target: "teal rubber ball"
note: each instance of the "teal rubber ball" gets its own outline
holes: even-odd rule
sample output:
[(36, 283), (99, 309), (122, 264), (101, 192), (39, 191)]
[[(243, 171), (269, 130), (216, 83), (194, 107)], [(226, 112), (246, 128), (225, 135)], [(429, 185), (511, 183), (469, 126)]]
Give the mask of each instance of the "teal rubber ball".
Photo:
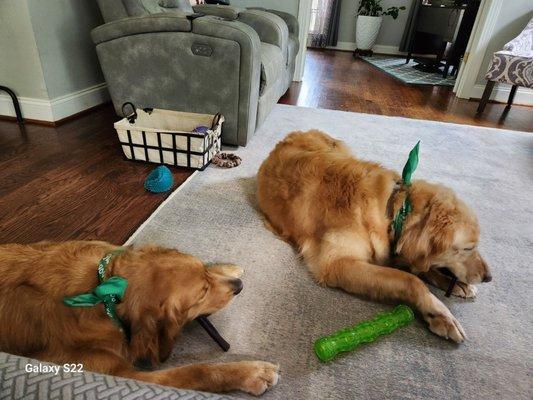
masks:
[(161, 165), (154, 169), (147, 177), (144, 183), (144, 188), (148, 191), (154, 193), (160, 193), (165, 192), (171, 189), (173, 185), (173, 177), (171, 172), (169, 168), (165, 166)]

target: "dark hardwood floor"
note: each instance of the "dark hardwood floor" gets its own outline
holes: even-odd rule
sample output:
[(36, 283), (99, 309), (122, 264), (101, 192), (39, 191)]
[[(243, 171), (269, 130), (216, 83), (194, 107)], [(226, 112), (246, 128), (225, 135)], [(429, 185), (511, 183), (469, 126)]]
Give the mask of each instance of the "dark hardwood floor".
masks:
[(407, 85), (365, 62), (361, 60), (354, 60), (351, 52), (345, 52), (329, 50), (308, 50), (303, 83), (293, 83), (288, 93), (281, 99), (280, 103), (316, 108), (321, 108), (422, 119), (527, 131), (533, 132), (533, 107), (518, 106), (514, 105), (505, 113), (505, 104), (497, 103), (490, 103), (481, 117), (475, 115), (478, 102), (455, 98), (451, 87), (437, 86)]
[[(56, 127), (26, 124), (25, 132), (21, 132), (15, 122), (0, 121), (0, 243), (27, 243), (43, 240), (96, 239), (110, 241), (118, 244), (123, 243), (169, 194), (148, 194), (143, 188), (144, 178), (154, 166), (124, 161), (112, 125), (117, 119), (111, 106), (106, 105)], [(533, 108), (513, 106), (504, 119), (500, 118), (505, 107), (500, 104), (489, 104), (483, 118), (474, 118), (477, 102), (455, 99), (449, 88), (406, 86), (362, 61), (354, 61), (349, 53), (328, 51), (324, 52), (310, 51), (308, 56), (304, 83), (294, 83), (281, 102), (287, 104), (426, 119), (533, 131)], [(186, 170), (173, 168), (175, 187), (183, 182), (191, 173)]]
[[(112, 123), (117, 119), (111, 106), (107, 105), (84, 116), (56, 127), (27, 124), (25, 133), (20, 132), (17, 123), (0, 121), (0, 243), (16, 242), (27, 243), (43, 240), (98, 239), (122, 244), (147, 217), (152, 213), (169, 194), (150, 194), (143, 189), (144, 179), (153, 166), (123, 160)], [(181, 184), (191, 172), (174, 168), (175, 185)]]

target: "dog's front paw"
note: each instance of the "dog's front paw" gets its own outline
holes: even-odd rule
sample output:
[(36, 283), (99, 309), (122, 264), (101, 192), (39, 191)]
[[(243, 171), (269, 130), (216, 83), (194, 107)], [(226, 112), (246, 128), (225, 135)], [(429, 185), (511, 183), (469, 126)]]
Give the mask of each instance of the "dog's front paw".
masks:
[(243, 362), (243, 367), (242, 372), (244, 377), (240, 390), (258, 396), (264, 393), (269, 388), (277, 384), (279, 378), (278, 369), (279, 371), (279, 366), (266, 362), (258, 361), (251, 362)]
[(461, 282), (457, 282), (454, 287), (451, 294), (455, 296), (468, 299), (472, 299), (476, 298), (477, 294), (477, 289), (475, 286), (465, 283)]
[(451, 339), (457, 343), (463, 343), (467, 338), (463, 328), (457, 320), (443, 303), (435, 297), (433, 297), (432, 305), (429, 311), (423, 313), (424, 319), (428, 322), (430, 330), (434, 333), (447, 339)]

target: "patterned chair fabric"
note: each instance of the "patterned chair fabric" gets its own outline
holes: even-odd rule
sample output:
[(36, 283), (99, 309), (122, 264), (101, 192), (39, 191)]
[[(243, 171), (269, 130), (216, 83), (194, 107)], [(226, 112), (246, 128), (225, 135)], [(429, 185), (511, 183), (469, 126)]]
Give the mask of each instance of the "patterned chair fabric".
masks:
[(533, 88), (533, 17), (520, 35), (505, 45), (503, 50), (495, 53), (488, 71), (485, 77), (488, 80), (531, 88)]
[(479, 114), (483, 112), (491, 96), (492, 91), (496, 83), (498, 82), (512, 85), (507, 102), (507, 108), (512, 105), (518, 86), (533, 88), (533, 17), (522, 32), (515, 38), (506, 44), (503, 50), (494, 53), (491, 64), (485, 76), (488, 81), (476, 112)]
[(33, 366), (41, 365), (54, 366), (52, 364), (0, 352), (0, 400), (6, 399), (43, 400), (63, 400), (68, 399), (81, 400), (90, 399), (94, 400), (113, 399), (117, 400), (126, 399), (137, 399), (141, 400), (154, 399), (177, 400), (232, 400), (231, 396), (221, 395), (188, 390), (176, 389), (134, 380), (88, 372), (79, 373), (67, 372), (60, 368), (57, 372), (27, 372), (28, 365)]

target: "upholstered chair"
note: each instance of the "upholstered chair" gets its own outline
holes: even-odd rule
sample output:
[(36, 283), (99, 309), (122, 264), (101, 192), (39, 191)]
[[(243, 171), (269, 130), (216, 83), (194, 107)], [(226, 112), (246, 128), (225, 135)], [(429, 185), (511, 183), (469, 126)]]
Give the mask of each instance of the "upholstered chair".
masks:
[(508, 106), (512, 105), (516, 91), (519, 86), (529, 88), (533, 88), (533, 17), (519, 36), (507, 43), (501, 51), (494, 53), (491, 64), (486, 74), (487, 83), (477, 111), (479, 113), (483, 112), (494, 87), (497, 82), (504, 83), (512, 85), (508, 100)]
[(106, 23), (92, 30), (92, 37), (116, 112), (122, 116), (122, 104), (129, 101), (139, 108), (150, 107), (189, 112), (215, 114), (219, 112), (225, 116), (222, 137), (224, 144), (245, 145), (289, 87), (294, 73), (296, 56), (299, 48), (297, 19), (290, 14), (253, 9), (242, 9), (230, 6), (206, 5), (191, 6), (189, 0), (97, 0)]

